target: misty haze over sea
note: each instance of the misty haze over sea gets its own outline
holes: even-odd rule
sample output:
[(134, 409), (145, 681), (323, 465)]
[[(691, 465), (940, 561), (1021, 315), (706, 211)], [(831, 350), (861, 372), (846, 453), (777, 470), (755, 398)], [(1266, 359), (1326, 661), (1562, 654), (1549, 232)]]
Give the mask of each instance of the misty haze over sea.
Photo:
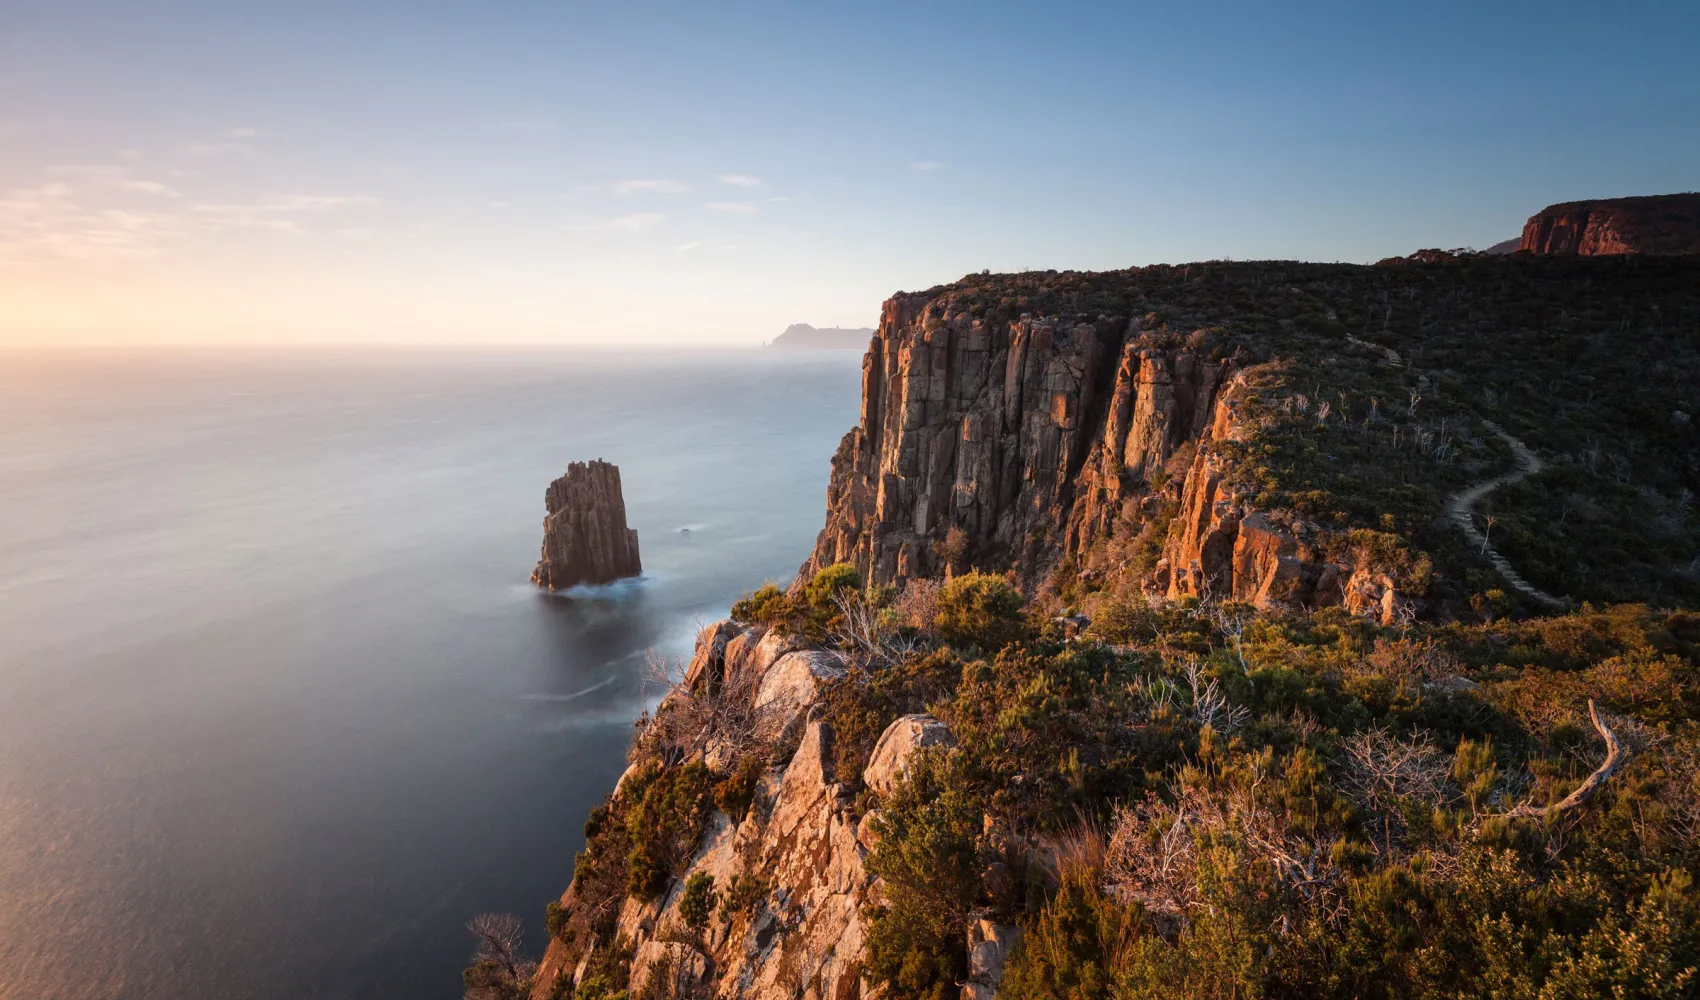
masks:
[[(513, 911), (527, 920), (532, 951), (543, 949), (542, 908), (566, 887), (585, 815), (621, 772), (632, 719), (660, 692), (641, 683), (643, 650), (687, 654), (696, 623), (720, 616), (742, 591), (795, 572), (821, 524), (829, 455), (856, 418), (860, 371), (853, 352), (708, 354), (241, 352), (0, 355), (0, 899), (0, 997), (456, 997), (471, 944), (461, 925), (478, 911)], [(542, 598), (527, 582), (540, 542), (544, 487), (572, 461), (600, 457), (620, 466), (631, 525), (639, 531), (646, 577), (571, 600)]]

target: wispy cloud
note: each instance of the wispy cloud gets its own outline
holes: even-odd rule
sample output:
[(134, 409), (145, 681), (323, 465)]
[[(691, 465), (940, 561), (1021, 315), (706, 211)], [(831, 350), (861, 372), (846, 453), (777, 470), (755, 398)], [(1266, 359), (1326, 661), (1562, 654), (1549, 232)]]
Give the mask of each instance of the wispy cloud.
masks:
[(570, 231), (583, 234), (598, 233), (636, 233), (650, 231), (661, 225), (668, 217), (665, 213), (649, 212), (638, 212), (602, 220), (577, 224), (569, 227)]
[(759, 187), (763, 183), (760, 178), (742, 174), (723, 174), (717, 176), (717, 180), (728, 185), (747, 188)]
[(922, 172), (936, 171), (942, 167), (942, 163), (935, 161), (919, 161), (911, 164), (911, 169), (915, 171)]
[(308, 230), (303, 218), (327, 215), (362, 208), (374, 207), (377, 203), (374, 199), (361, 196), (315, 195), (296, 194), (275, 196), (250, 203), (197, 204), (190, 211), (212, 228), (249, 229), (264, 229), (297, 235)]
[(15, 257), (34, 263), (47, 258), (88, 259), (147, 256), (155, 252), (160, 241), (181, 231), (168, 216), (124, 208), (95, 206), (82, 199), (70, 183), (56, 181), (34, 187), (15, 189), (0, 194), (0, 258)]
[(740, 214), (752, 214), (759, 211), (758, 205), (747, 202), (708, 202), (703, 206), (708, 210), (718, 212)]
[(765, 199), (766, 202), (773, 203), (790, 203), (795, 201), (795, 198), (788, 196), (777, 196)]
[(692, 241), (680, 244), (674, 248), (676, 252), (683, 253), (695, 250), (701, 246), (700, 241)]
[(674, 180), (654, 179), (630, 179), (616, 182), (613, 186), (614, 193), (625, 195), (640, 192), (666, 194), (683, 194), (687, 189), (683, 183)]
[(174, 185), (138, 174), (127, 165), (64, 165), (45, 168), (46, 183), (0, 192), (0, 258), (36, 263), (56, 258), (92, 259), (153, 256), (171, 242), (199, 234), (238, 229), (254, 229), (285, 233), (350, 234), (349, 214), (378, 204), (374, 199), (356, 195), (283, 194), (246, 202), (184, 204), (188, 197)]
[(214, 156), (254, 152), (254, 147), (251, 141), (261, 135), (256, 129), (245, 127), (226, 129), (218, 136), (190, 141), (185, 148), (191, 155), (202, 156)]
[(145, 194), (175, 199), (181, 196), (175, 188), (162, 182), (134, 176), (128, 168), (122, 166), (102, 165), (69, 165), (47, 167), (47, 173), (52, 176), (65, 178), (68, 182), (84, 188), (106, 189), (110, 191)]

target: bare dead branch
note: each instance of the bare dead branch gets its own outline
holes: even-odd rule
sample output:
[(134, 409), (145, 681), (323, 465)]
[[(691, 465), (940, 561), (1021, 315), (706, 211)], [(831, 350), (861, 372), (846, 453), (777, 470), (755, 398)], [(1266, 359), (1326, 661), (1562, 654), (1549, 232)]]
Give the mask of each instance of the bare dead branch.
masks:
[(1607, 755), (1603, 763), (1574, 790), (1558, 803), (1550, 806), (1540, 806), (1530, 803), (1523, 804), (1505, 814), (1506, 818), (1527, 818), (1555, 816), (1582, 805), (1591, 799), (1628, 757), (1618, 737), (1601, 721), (1594, 699), (1589, 699), (1588, 706), (1590, 719), (1606, 744)]

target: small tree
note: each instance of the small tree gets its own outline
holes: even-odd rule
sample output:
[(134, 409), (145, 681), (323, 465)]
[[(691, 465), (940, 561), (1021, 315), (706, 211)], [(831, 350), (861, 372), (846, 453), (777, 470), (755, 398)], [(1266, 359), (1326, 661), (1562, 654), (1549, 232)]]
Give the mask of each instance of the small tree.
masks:
[(525, 994), (538, 964), (522, 955), (523, 925), (519, 918), (511, 914), (484, 913), (473, 918), (466, 926), (477, 942), (472, 965), (463, 972), (466, 1000), (513, 1000)]

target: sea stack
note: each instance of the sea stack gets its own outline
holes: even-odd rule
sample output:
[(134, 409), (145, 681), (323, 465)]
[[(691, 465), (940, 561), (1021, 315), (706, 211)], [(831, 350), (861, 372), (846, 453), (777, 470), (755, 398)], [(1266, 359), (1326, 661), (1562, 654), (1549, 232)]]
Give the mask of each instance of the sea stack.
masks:
[(627, 527), (619, 470), (615, 465), (599, 460), (571, 463), (566, 474), (552, 482), (546, 492), (546, 512), (540, 561), (531, 577), (534, 583), (551, 591), (563, 590), (579, 584), (600, 584), (641, 574), (637, 532)]

